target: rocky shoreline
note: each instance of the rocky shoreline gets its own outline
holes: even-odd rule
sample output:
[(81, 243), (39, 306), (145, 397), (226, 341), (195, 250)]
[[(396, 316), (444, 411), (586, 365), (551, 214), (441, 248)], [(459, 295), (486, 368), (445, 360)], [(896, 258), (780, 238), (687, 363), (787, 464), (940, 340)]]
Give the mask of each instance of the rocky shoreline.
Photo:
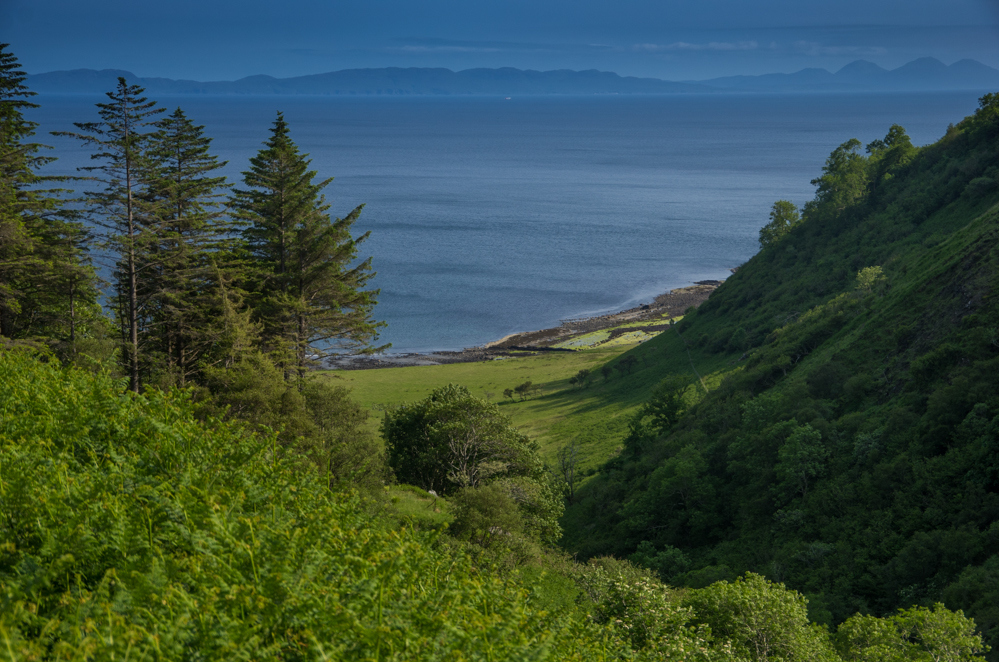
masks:
[[(492, 360), (503, 357), (555, 351), (574, 351), (553, 346), (576, 337), (596, 331), (611, 329), (611, 338), (617, 332), (622, 333), (626, 330), (613, 328), (628, 323), (627, 331), (660, 331), (669, 326), (671, 318), (681, 317), (690, 307), (698, 308), (723, 281), (709, 280), (696, 282), (693, 286), (675, 289), (657, 296), (652, 302), (616, 313), (592, 317), (563, 320), (558, 327), (514, 334), (485, 345), (462, 350), (394, 355), (340, 357), (329, 362), (330, 369), (359, 370), (422, 365), (434, 365)], [(635, 324), (647, 320), (647, 325)]]

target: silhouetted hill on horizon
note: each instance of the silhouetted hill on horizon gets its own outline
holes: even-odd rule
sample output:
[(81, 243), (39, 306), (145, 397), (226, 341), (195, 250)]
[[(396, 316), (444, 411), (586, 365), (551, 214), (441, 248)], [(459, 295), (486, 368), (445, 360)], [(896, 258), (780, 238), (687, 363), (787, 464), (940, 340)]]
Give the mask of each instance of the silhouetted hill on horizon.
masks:
[(769, 91), (901, 91), (983, 89), (999, 89), (999, 70), (970, 59), (960, 60), (948, 66), (935, 58), (928, 57), (915, 60), (893, 70), (887, 70), (874, 63), (863, 60), (854, 61), (834, 73), (818, 68), (809, 68), (790, 74), (769, 74), (757, 76), (733, 76), (697, 81), (698, 84), (721, 89), (764, 92)]
[(112, 89), (119, 76), (142, 86), (152, 95), (190, 94), (325, 95), (547, 95), (570, 94), (646, 94), (732, 92), (762, 93), (785, 92), (916, 91), (974, 89), (999, 90), (999, 70), (970, 59), (961, 60), (948, 66), (933, 58), (920, 58), (891, 71), (864, 60), (854, 61), (833, 74), (825, 69), (811, 68), (788, 74), (779, 73), (754, 76), (732, 76), (700, 81), (668, 81), (652, 78), (624, 77), (612, 72), (559, 70), (541, 71), (506, 68), (493, 69), (479, 68), (455, 72), (445, 68), (396, 68), (352, 69), (288, 78), (254, 75), (234, 81), (199, 81), (140, 77), (128, 71), (79, 69), (29, 75), (26, 82), (32, 91), (51, 94), (99, 94)]
[(138, 77), (130, 72), (117, 70), (87, 70), (60, 71), (28, 76), (27, 85), (36, 92), (82, 94), (109, 91), (120, 76), (143, 86), (149, 94), (301, 94), (324, 95), (466, 95), (629, 94), (650, 94), (711, 91), (695, 83), (679, 83), (650, 78), (622, 77), (612, 72), (557, 70), (544, 72), (511, 68), (489, 69), (472, 69), (456, 72), (442, 68), (379, 68), (375, 69), (354, 69), (281, 79), (263, 75), (252, 76), (233, 81), (205, 82)]

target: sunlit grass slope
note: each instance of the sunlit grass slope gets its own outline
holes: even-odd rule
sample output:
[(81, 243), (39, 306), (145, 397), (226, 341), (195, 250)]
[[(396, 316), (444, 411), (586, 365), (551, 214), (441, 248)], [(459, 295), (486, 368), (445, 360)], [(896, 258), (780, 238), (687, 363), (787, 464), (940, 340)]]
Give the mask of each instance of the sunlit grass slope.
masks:
[[(435, 388), (451, 383), (463, 385), (478, 397), (500, 403), (502, 412), (511, 417), (515, 425), (540, 442), (545, 457), (552, 461), (560, 448), (574, 440), (579, 444), (582, 471), (592, 471), (617, 452), (626, 433), (629, 418), (646, 397), (650, 388), (668, 373), (688, 373), (693, 383), (699, 383), (691, 366), (691, 360), (709, 388), (720, 379), (721, 373), (735, 366), (730, 357), (712, 355), (706, 359), (695, 349), (689, 353), (678, 333), (671, 330), (640, 344), (596, 348), (573, 352), (557, 352), (482, 362), (358, 371), (336, 371), (324, 375), (352, 388), (354, 398), (373, 413), (369, 423), (376, 430), (384, 409), (424, 398)], [(542, 386), (540, 394), (523, 401), (504, 398), (503, 391), (526, 381)], [(599, 370), (605, 365), (616, 366), (624, 357), (635, 357), (631, 372), (614, 370), (606, 380)], [(588, 387), (582, 388), (571, 385), (568, 380), (583, 369), (589, 369), (593, 377)], [(691, 397), (696, 397), (696, 389), (691, 387)]]

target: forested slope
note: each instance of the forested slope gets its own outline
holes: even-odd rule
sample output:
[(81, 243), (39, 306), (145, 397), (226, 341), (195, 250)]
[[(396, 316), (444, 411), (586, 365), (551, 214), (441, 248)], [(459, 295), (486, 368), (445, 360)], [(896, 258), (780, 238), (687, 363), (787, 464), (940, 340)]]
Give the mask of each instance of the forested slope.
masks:
[[(566, 513), (566, 547), (585, 556), (611, 553), (642, 562), (672, 583), (701, 586), (751, 569), (807, 593), (811, 618), (833, 625), (858, 612), (884, 615), (899, 607), (940, 601), (973, 615), (995, 645), (999, 630), (999, 304), (994, 297), (999, 276), (999, 97), (987, 94), (978, 110), (930, 147), (913, 148), (900, 126), (862, 152), (857, 141), (846, 142), (830, 156), (800, 223), (745, 264), (678, 328), (697, 361), (729, 361), (722, 384), (696, 402), (688, 388), (688, 412), (659, 435), (631, 435), (621, 453), (584, 487)], [(676, 351), (676, 333), (647, 342), (638, 352)]]

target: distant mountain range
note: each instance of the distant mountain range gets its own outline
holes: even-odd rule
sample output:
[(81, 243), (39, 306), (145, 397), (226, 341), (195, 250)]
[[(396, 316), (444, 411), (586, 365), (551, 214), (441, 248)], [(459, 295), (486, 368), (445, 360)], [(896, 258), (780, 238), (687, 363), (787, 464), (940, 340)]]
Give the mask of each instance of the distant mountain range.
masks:
[(441, 68), (377, 68), (344, 70), (320, 74), (280, 79), (264, 75), (251, 76), (234, 81), (201, 82), (160, 78), (140, 78), (130, 72), (114, 70), (79, 70), (54, 72), (29, 76), (27, 82), (30, 88), (41, 93), (90, 93), (110, 90), (119, 76), (142, 85), (149, 94), (300, 94), (323, 95), (512, 95), (581, 94), (619, 93), (624, 94), (649, 94), (704, 91), (697, 83), (679, 83), (650, 78), (623, 77), (611, 72), (558, 70), (544, 72), (511, 68), (489, 69), (472, 69), (456, 72)]
[(674, 82), (651, 78), (623, 77), (611, 72), (559, 70), (545, 72), (510, 68), (465, 70), (456, 72), (441, 68), (389, 68), (355, 69), (281, 79), (263, 75), (252, 76), (233, 81), (206, 82), (139, 77), (128, 71), (83, 69), (28, 75), (27, 84), (35, 92), (53, 94), (99, 94), (113, 88), (119, 76), (143, 86), (150, 95), (210, 94), (217, 95), (242, 94), (276, 95), (295, 94), (320, 95), (540, 95), (563, 94), (642, 94), (728, 92), (766, 93), (783, 92), (916, 91), (969, 89), (999, 90), (999, 70), (970, 59), (961, 60), (949, 66), (933, 58), (921, 58), (891, 71), (859, 59), (834, 73), (816, 68), (804, 69), (795, 73), (724, 77), (707, 80)]
[(927, 57), (915, 60), (893, 70), (888, 70), (868, 61), (860, 60), (850, 63), (835, 73), (819, 68), (809, 68), (790, 74), (771, 74), (756, 76), (734, 76), (698, 81), (698, 84), (730, 90), (740, 90), (760, 92), (771, 91), (901, 91), (979, 89), (999, 90), (999, 70), (970, 59), (960, 60), (948, 66), (934, 58)]

